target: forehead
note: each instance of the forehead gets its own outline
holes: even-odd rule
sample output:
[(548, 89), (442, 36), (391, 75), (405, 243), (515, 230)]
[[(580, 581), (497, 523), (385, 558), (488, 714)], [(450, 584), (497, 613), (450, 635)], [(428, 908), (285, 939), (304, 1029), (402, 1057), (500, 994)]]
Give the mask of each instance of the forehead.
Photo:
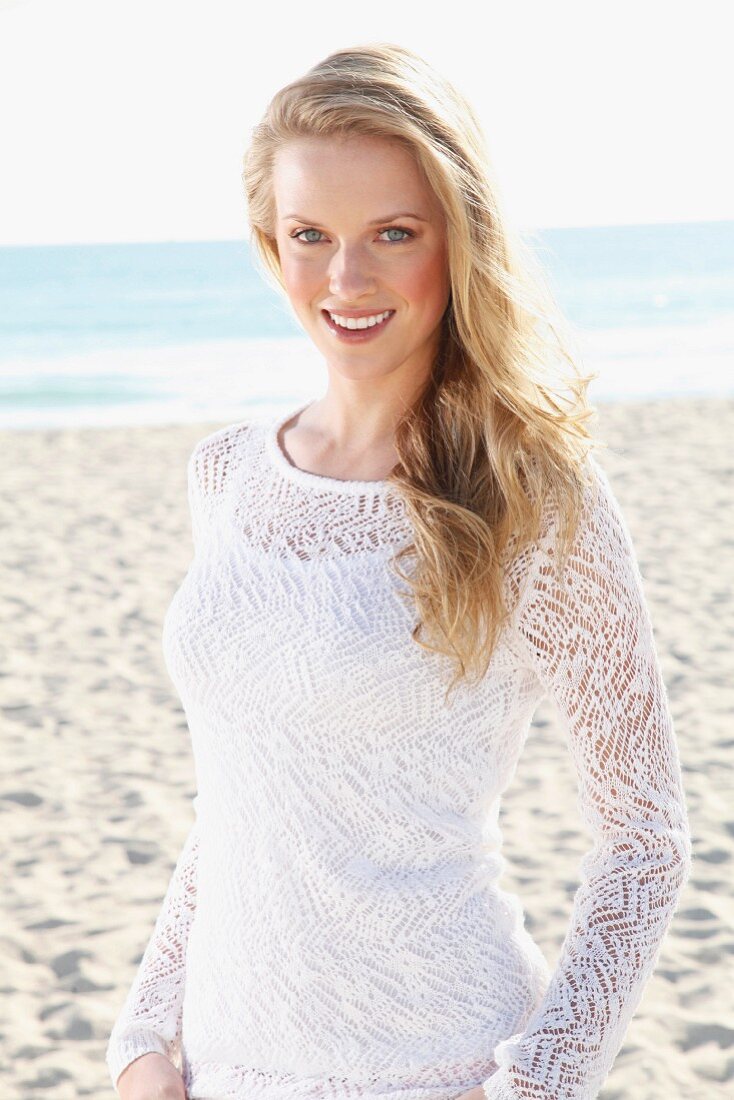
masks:
[(380, 215), (387, 213), (392, 203), (409, 201), (422, 206), (426, 214), (435, 209), (435, 200), (421, 170), (409, 151), (396, 141), (371, 135), (349, 135), (345, 137), (308, 137), (294, 139), (283, 144), (274, 155), (273, 186), (277, 205), (280, 213), (301, 209), (298, 204), (308, 201), (319, 204), (319, 209), (339, 201), (363, 202), (378, 205)]

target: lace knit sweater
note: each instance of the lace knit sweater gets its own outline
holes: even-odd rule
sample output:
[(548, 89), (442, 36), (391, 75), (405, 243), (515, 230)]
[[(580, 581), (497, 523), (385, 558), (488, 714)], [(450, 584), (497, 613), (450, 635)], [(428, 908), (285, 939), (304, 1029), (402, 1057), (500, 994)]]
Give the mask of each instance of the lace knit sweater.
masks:
[[(412, 537), (403, 501), (386, 481), (343, 481), (297, 469), (282, 452), (277, 432), (292, 413), (265, 421), (229, 425), (197, 442), (187, 466), (195, 555), (163, 621), (163, 654), (188, 719), (196, 774), (195, 816), (137, 972), (109, 1039), (106, 1061), (114, 1084), (128, 1063), (150, 1050), (167, 1055), (182, 1072), (190, 1100), (450, 1100), (481, 1083), (488, 1100), (591, 1100), (603, 1084), (654, 966), (691, 864), (691, 843), (677, 747), (638, 565), (624, 518), (601, 466), (590, 456), (593, 482), (563, 582), (551, 576), (553, 516), (536, 542), (512, 558), (505, 575), (514, 612), (483, 679), (444, 702), (450, 659), (422, 650), (410, 636), (415, 620), (405, 585), (388, 567), (389, 556)], [(498, 819), (500, 800), (518, 764), (534, 710), (543, 695), (551, 695), (562, 715), (578, 782), (578, 810), (593, 841), (582, 861), (568, 929), (553, 972), (526, 930), (520, 900), (497, 886), (504, 862)]]

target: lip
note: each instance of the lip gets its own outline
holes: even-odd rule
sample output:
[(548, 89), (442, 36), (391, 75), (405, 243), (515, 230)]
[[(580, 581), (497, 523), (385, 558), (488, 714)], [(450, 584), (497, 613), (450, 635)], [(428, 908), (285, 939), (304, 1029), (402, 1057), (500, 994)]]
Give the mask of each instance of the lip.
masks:
[(337, 308), (323, 307), (324, 312), (331, 313), (349, 318), (353, 318), (357, 319), (363, 317), (375, 316), (388, 311), (389, 307), (369, 309), (355, 310)]
[[(358, 343), (377, 338), (389, 325), (396, 311), (377, 310), (373, 311), (329, 311), (323, 308), (321, 312), (327, 328), (342, 342)], [(334, 323), (328, 313), (335, 312), (340, 316), (357, 318), (376, 315), (380, 313), (389, 312), (389, 316), (382, 322), (372, 326), (361, 329), (347, 329)]]

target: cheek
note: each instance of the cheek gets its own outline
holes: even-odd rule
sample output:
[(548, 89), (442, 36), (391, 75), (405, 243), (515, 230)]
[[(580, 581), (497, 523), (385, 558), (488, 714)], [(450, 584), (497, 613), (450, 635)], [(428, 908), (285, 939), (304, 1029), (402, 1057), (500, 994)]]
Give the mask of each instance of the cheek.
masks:
[(443, 306), (448, 293), (448, 274), (445, 257), (441, 253), (427, 258), (405, 270), (402, 281), (403, 291), (406, 298), (413, 302), (421, 305), (424, 309), (429, 310)]
[(291, 256), (285, 255), (281, 260), (281, 267), (285, 284), (289, 295), (294, 301), (304, 302), (317, 290), (320, 277), (313, 264), (306, 262), (301, 262)]

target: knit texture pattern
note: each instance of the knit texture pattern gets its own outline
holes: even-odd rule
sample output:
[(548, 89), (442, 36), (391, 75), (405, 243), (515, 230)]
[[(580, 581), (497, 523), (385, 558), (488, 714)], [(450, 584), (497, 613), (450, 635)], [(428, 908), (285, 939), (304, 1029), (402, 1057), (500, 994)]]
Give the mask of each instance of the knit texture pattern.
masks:
[[(482, 680), (443, 698), (454, 668), (448, 657), (423, 650), (410, 636), (417, 619), (405, 584), (389, 566), (393, 553), (412, 538), (402, 497), (388, 482), (340, 481), (296, 468), (282, 451), (277, 433), (289, 416), (229, 425), (198, 441), (188, 463), (188, 487), (195, 555), (165, 615), (162, 641), (166, 664), (188, 720), (197, 781), (193, 823), (170, 880), (157, 921), (109, 1038), (106, 1061), (114, 1085), (126, 1065), (150, 1050), (165, 1054), (182, 1072), (189, 1100), (450, 1100), (481, 1084), (488, 1100), (590, 1100), (599, 1093), (654, 967), (691, 865), (691, 841), (678, 752), (638, 564), (624, 518), (603, 469), (592, 456), (582, 521), (563, 577), (553, 575), (555, 519), (550, 509), (538, 540), (507, 560), (506, 591), (513, 612)], [(504, 866), (499, 805), (518, 765), (534, 711), (545, 695), (559, 706), (578, 782), (578, 812), (590, 838), (560, 955), (552, 972), (525, 927), (521, 901), (497, 885)]]

